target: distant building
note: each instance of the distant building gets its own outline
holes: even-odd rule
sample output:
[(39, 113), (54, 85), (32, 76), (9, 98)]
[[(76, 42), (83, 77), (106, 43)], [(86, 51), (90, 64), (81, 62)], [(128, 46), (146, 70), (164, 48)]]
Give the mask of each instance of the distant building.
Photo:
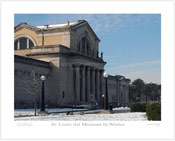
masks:
[(108, 91), (109, 93), (108, 98), (109, 96), (108, 100), (110, 104), (111, 103), (114, 105), (112, 106), (118, 107), (125, 106), (129, 106), (130, 102), (129, 104), (129, 86), (130, 80), (125, 78), (124, 76), (119, 75), (113, 76), (109, 75), (108, 80)]
[[(81, 105), (89, 105), (93, 107), (99, 108), (103, 106), (103, 100), (102, 95), (105, 94), (105, 87), (103, 75), (104, 67), (106, 63), (103, 59), (103, 52), (99, 57), (99, 44), (100, 40), (87, 22), (82, 20), (72, 23), (68, 22), (64, 24), (37, 26), (32, 26), (25, 23), (18, 24), (15, 28), (14, 42), (15, 64), (15, 108), (33, 108), (33, 95), (28, 87), (36, 83), (34, 86), (41, 90), (41, 81), (40, 79), (41, 75), (46, 76), (45, 85), (45, 103), (47, 107), (57, 107)], [(108, 81), (109, 103), (114, 103), (120, 106), (125, 106), (129, 105), (128, 96), (128, 88), (129, 80), (121, 76), (109, 76)], [(37, 104), (39, 107), (40, 99), (40, 90), (37, 93)], [(34, 72), (36, 82), (32, 78), (33, 72)]]

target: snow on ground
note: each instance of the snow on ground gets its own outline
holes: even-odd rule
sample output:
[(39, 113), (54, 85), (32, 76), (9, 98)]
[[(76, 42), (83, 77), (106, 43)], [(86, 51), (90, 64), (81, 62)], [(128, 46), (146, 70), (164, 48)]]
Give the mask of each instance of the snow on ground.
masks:
[(116, 113), (125, 113), (130, 112), (130, 108), (126, 107), (121, 107), (117, 108), (113, 108), (113, 111)]
[(79, 114), (71, 115), (67, 115), (64, 113), (56, 114), (52, 114), (45, 116), (37, 116), (25, 117), (21, 117), (15, 118), (15, 121), (105, 121), (103, 120), (108, 121), (145, 121), (147, 120), (146, 115), (147, 114), (143, 113), (137, 112), (139, 113), (125, 113), (107, 114), (91, 114), (77, 115)]
[[(14, 114), (15, 118), (17, 116), (33, 116), (34, 114), (34, 109), (15, 109)], [(74, 111), (72, 112), (77, 111), (81, 111), (86, 109), (79, 109), (65, 108), (46, 108), (46, 111), (49, 113), (63, 112)], [(38, 114), (38, 112), (41, 110), (39, 109), (35, 110), (37, 111), (37, 116)]]
[[(79, 112), (74, 112), (73, 115), (66, 115), (66, 113), (51, 113), (53, 112), (60, 112), (60, 110), (63, 112), (70, 111), (70, 109), (58, 109), (60, 108), (54, 109), (48, 109), (46, 110), (50, 112), (50, 114), (46, 115), (28, 116), (23, 117), (23, 115), (34, 115), (33, 109), (23, 110), (15, 110), (15, 121), (107, 121), (145, 121), (147, 120), (146, 113), (138, 112), (132, 113), (129, 108), (125, 108), (121, 107), (123, 108), (117, 108), (113, 109), (113, 113), (109, 114), (101, 114), (100, 111), (102, 110), (84, 111), (85, 114), (84, 115), (80, 115), (80, 112), (85, 109), (74, 109), (75, 111), (79, 110)], [(38, 110), (39, 112), (39, 109)]]

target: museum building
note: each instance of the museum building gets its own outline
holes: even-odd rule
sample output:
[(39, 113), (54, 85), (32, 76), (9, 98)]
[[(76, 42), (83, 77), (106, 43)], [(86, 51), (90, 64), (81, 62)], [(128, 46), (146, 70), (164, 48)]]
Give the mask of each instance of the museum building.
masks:
[(41, 76), (45, 76), (44, 86), (45, 102), (46, 107), (57, 107), (86, 106), (98, 108), (102, 107), (104, 103), (104, 96), (106, 96), (106, 85), (108, 89), (108, 104), (112, 103), (117, 106), (129, 106), (129, 97), (128, 88), (130, 81), (123, 76), (118, 75), (114, 76), (109, 75), (107, 85), (103, 75), (104, 73), (104, 67), (106, 63), (103, 59), (103, 53), (99, 53), (99, 44), (100, 40), (90, 26), (86, 20), (80, 20), (74, 23), (69, 22), (62, 24), (35, 26), (28, 25), (27, 23), (21, 23), (14, 28), (14, 39), (15, 81), (15, 93), (14, 98), (15, 108), (33, 108), (34, 98), (35, 96), (38, 108), (41, 100), (41, 91), (42, 87)]

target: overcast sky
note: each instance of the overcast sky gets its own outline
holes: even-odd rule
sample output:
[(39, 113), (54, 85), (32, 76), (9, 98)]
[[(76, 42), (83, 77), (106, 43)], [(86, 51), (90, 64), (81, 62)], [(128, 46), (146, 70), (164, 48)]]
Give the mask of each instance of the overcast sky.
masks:
[(68, 22), (66, 21), (74, 22), (78, 20), (86, 20), (90, 25), (100, 39), (101, 41), (99, 45), (100, 52), (104, 52), (104, 61), (108, 62), (105, 68), (106, 72), (112, 75), (123, 75), (128, 78), (132, 81), (138, 78), (142, 79), (147, 83), (151, 82), (156, 83), (160, 83), (161, 77), (161, 14), (75, 14), (29, 14), (15, 14), (15, 26), (22, 22), (26, 22), (29, 24), (34, 26), (39, 25), (55, 24)]

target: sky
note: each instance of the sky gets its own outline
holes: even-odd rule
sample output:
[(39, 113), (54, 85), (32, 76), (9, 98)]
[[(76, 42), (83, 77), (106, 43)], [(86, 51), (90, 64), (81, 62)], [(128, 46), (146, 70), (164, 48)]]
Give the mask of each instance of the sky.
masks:
[(123, 75), (127, 78), (131, 79), (131, 82), (138, 78), (142, 79), (146, 83), (161, 83), (161, 14), (15, 14), (15, 19), (14, 24), (15, 26), (22, 22), (26, 22), (27, 24), (35, 26), (40, 25), (57, 24), (66, 23), (67, 21), (74, 22), (78, 20), (85, 20), (88, 22), (99, 38), (101, 40), (99, 44), (99, 51), (103, 53), (103, 58), (107, 63), (105, 66), (105, 70), (108, 74), (113, 75)]

